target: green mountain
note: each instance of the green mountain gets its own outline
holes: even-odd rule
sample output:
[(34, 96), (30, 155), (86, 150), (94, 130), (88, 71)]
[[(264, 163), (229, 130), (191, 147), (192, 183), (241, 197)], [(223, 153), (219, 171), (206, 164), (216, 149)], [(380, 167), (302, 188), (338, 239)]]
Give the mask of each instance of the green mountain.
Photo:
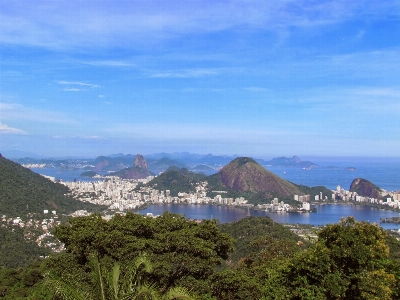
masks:
[(241, 157), (235, 159), (218, 172), (219, 177), (225, 187), (238, 191), (243, 192), (262, 193), (268, 196), (272, 195), (289, 196), (296, 194), (302, 194), (300, 190), (296, 186), (267, 170), (252, 159), (247, 157)]
[(143, 179), (149, 176), (153, 176), (153, 172), (152, 174), (149, 170), (136, 166), (133, 167), (127, 168), (126, 168), (117, 172), (111, 173), (107, 175), (112, 176), (117, 176), (123, 179)]
[(9, 217), (26, 215), (28, 213), (43, 213), (43, 210), (55, 210), (59, 213), (63, 213), (68, 214), (80, 209), (95, 210), (99, 210), (99, 206), (88, 203), (84, 203), (65, 195), (69, 193), (68, 187), (61, 184), (52, 182), (40, 175), (35, 173), (28, 169), (3, 157), (0, 157), (0, 214)]
[(357, 178), (352, 181), (352, 182), (350, 186), (350, 191), (355, 192), (359, 195), (366, 197), (377, 198), (381, 197), (380, 196), (381, 189), (371, 182), (365, 179), (361, 178)]
[(184, 168), (180, 169), (176, 167), (170, 167), (167, 171), (161, 174), (148, 183), (147, 185), (156, 189), (165, 191), (166, 190), (170, 190), (170, 193), (173, 197), (177, 196), (179, 192), (195, 192), (195, 183), (201, 181), (206, 180), (206, 176), (198, 173), (191, 172)]

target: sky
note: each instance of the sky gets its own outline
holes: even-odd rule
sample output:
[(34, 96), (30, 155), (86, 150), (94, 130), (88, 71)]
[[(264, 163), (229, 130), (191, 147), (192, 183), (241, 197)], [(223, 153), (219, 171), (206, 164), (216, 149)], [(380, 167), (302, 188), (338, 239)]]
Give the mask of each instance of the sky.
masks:
[(94, 1), (15, 1), (1, 0), (0, 8), (0, 151), (21, 150), (52, 157), (71, 156), (93, 157), (115, 153), (146, 154), (162, 152), (189, 152), (202, 154), (251, 156), (261, 158), (284, 156), (357, 156), (400, 157), (400, 1), (285, 0), (257, 1), (173, 1)]

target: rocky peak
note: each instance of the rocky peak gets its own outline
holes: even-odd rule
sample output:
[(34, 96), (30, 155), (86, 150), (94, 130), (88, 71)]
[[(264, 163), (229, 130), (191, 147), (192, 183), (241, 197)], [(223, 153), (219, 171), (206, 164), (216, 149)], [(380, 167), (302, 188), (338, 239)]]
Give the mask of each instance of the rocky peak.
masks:
[(139, 167), (143, 169), (148, 170), (148, 165), (145, 159), (142, 155), (138, 154), (137, 154), (135, 159), (134, 164), (135, 167)]

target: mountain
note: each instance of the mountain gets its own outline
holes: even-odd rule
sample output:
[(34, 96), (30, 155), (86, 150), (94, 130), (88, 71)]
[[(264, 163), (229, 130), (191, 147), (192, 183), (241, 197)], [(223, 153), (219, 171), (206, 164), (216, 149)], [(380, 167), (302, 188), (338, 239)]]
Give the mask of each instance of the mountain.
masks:
[(118, 158), (114, 158), (103, 156), (98, 156), (93, 162), (94, 166), (93, 171), (97, 172), (114, 171), (118, 171), (125, 168), (125, 166)]
[(379, 198), (381, 190), (381, 189), (371, 182), (365, 179), (361, 178), (357, 178), (352, 181), (352, 182), (350, 186), (350, 191), (355, 192), (359, 195), (361, 196), (375, 198)]
[(159, 172), (164, 172), (169, 168), (172, 166), (174, 166), (180, 168), (187, 168), (186, 165), (181, 162), (177, 160), (171, 159), (167, 157), (165, 157), (160, 159), (149, 162), (148, 167), (150, 171), (156, 174), (161, 173)]
[(140, 168), (148, 170), (148, 165), (145, 159), (142, 155), (138, 154), (135, 158), (134, 162), (134, 166), (136, 167), (140, 167)]
[(25, 215), (28, 213), (43, 213), (43, 210), (55, 210), (59, 213), (63, 213), (68, 214), (80, 209), (93, 210), (99, 210), (99, 206), (88, 203), (81, 202), (71, 197), (67, 196), (69, 189), (65, 186), (59, 183), (55, 183), (32, 171), (20, 165), (0, 156), (0, 215), (4, 214), (11, 217)]
[(291, 196), (295, 194), (302, 194), (300, 190), (296, 186), (267, 170), (251, 158), (245, 157), (241, 157), (235, 159), (226, 166), (221, 169), (218, 174), (224, 186), (237, 191), (243, 192), (262, 193), (267, 195), (271, 194), (275, 194), (283, 196)]
[(117, 172), (110, 173), (106, 176), (117, 176), (123, 179), (143, 179), (149, 176), (153, 176), (154, 174), (149, 171), (150, 170), (140, 168), (140, 167), (135, 166), (135, 167), (126, 168), (121, 170)]
[(184, 168), (180, 169), (174, 166), (150, 181), (147, 185), (162, 191), (170, 190), (170, 195), (174, 197), (178, 195), (179, 192), (196, 192), (194, 183), (200, 181), (205, 180), (207, 176), (191, 172)]
[(301, 161), (300, 157), (294, 156), (292, 158), (282, 157), (274, 158), (271, 160), (267, 161), (261, 160), (257, 160), (260, 164), (269, 166), (288, 167), (298, 167), (307, 169), (314, 168), (318, 167), (319, 166), (309, 161)]
[(201, 164), (211, 165), (214, 166), (222, 166), (227, 164), (233, 159), (237, 157), (238, 156), (215, 156), (211, 154), (207, 154), (198, 161)]
[(123, 179), (143, 179), (149, 176), (155, 175), (148, 170), (148, 165), (145, 159), (142, 155), (138, 154), (135, 158), (133, 167), (123, 169), (117, 172), (111, 173), (110, 172), (109, 176), (117, 176)]

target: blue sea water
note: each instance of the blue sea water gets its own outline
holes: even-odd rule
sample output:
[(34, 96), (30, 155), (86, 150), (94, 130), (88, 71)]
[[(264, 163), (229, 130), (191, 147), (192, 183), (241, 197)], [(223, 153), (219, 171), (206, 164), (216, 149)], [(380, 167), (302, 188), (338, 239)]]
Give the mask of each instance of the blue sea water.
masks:
[[(379, 187), (388, 191), (400, 191), (400, 158), (353, 158), (309, 158), (309, 160), (320, 167), (307, 170), (301, 168), (277, 167), (267, 166), (266, 168), (270, 171), (281, 177), (294, 183), (309, 186), (324, 186), (330, 189), (336, 189), (337, 184), (343, 188), (349, 190), (352, 181), (356, 178), (363, 178), (369, 180)], [(347, 168), (355, 168), (352, 170), (347, 170)]]
[[(298, 224), (325, 225), (339, 222), (341, 218), (345, 217), (352, 216), (358, 221), (366, 221), (372, 223), (376, 223), (386, 229), (400, 229), (399, 224), (384, 223), (380, 223), (380, 218), (399, 217), (400, 213), (384, 210), (362, 205), (340, 204), (326, 204), (324, 205), (314, 205), (317, 209), (317, 213), (290, 213), (278, 212), (274, 213), (270, 212), (255, 210), (250, 210), (250, 215), (258, 217), (267, 216), (279, 223)], [(218, 219), (220, 223), (234, 222), (247, 216), (248, 211), (244, 208), (238, 208), (226, 206), (204, 205), (200, 205), (190, 204), (186, 205), (178, 204), (159, 204), (152, 205), (140, 211), (140, 214), (152, 213), (154, 215), (160, 215), (166, 211), (183, 215), (188, 218), (197, 220), (208, 219)]]

